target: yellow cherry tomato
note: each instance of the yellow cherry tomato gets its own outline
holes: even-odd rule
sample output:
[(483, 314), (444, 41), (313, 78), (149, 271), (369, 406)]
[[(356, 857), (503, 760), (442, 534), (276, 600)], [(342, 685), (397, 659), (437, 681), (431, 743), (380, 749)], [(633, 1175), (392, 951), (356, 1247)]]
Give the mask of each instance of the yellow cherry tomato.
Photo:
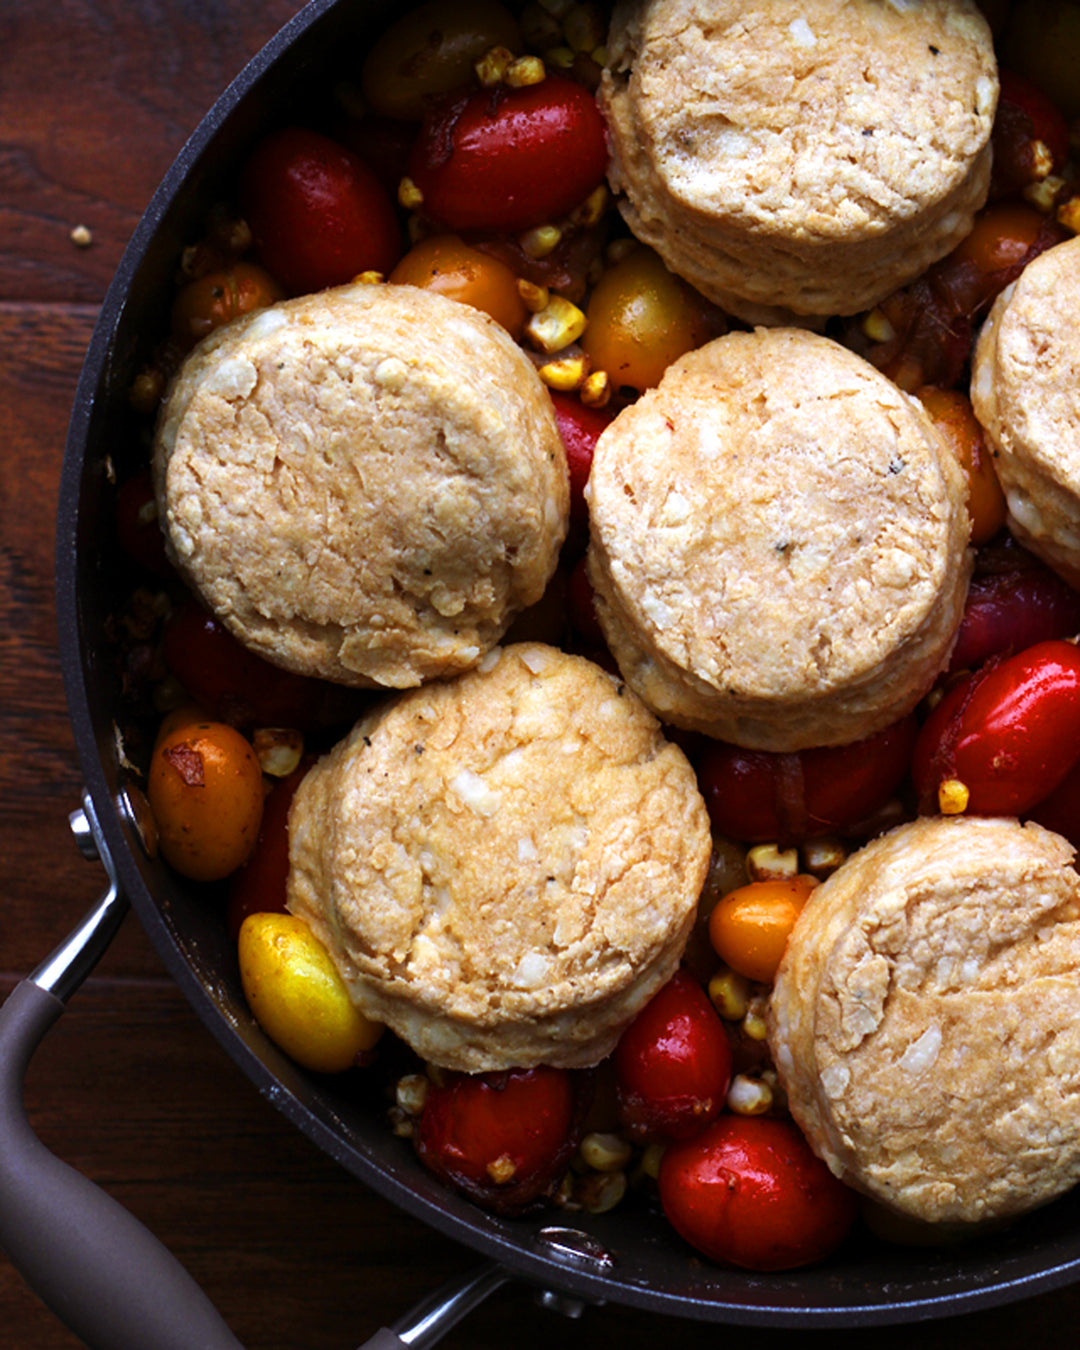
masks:
[(238, 261), (228, 269), (215, 271), (190, 282), (178, 292), (172, 309), (172, 328), (174, 337), (182, 346), (191, 346), (211, 332), (236, 318), (267, 306), (284, 298), (284, 290), (264, 269), (253, 263)]
[(972, 525), (971, 543), (976, 546), (984, 544), (996, 535), (1005, 523), (1007, 505), (982, 428), (976, 418), (968, 397), (960, 391), (924, 385), (916, 392), (935, 426), (955, 454), (965, 474), (968, 484), (968, 510)]
[(515, 18), (496, 0), (428, 0), (400, 18), (379, 36), (370, 50), (361, 73), (361, 88), (367, 104), (379, 116), (410, 121), (421, 121), (430, 98), (449, 92), (473, 79), (473, 65), (493, 47), (502, 47), (519, 54), (522, 49), (522, 38)]
[(709, 935), (713, 948), (723, 961), (735, 971), (755, 981), (770, 982), (774, 977), (794, 924), (816, 883), (813, 877), (800, 875), (790, 879), (752, 882), (729, 893), (714, 907), (709, 923)]
[(723, 326), (718, 312), (693, 288), (669, 271), (658, 255), (652, 250), (641, 245), (605, 271), (592, 291), (587, 308), (588, 325), (581, 342), (594, 370), (606, 371), (613, 388), (627, 386), (640, 392), (658, 384), (667, 367), (679, 357), (719, 334)]
[(242, 984), (251, 1012), (270, 1039), (301, 1066), (322, 1074), (347, 1070), (361, 1053), (372, 1049), (382, 1032), (381, 1025), (366, 1018), (353, 1005), (346, 987), (327, 950), (305, 921), (291, 914), (259, 913), (250, 915), (241, 926), (238, 942), (239, 962)]
[(147, 794), (158, 827), (160, 852), (180, 874), (199, 881), (219, 880), (231, 874), (248, 858), (257, 840), (265, 793), (262, 772), (253, 748), (235, 728), (216, 721), (181, 721), (157, 741), (151, 758)]
[(430, 236), (416, 245), (401, 259), (388, 278), (390, 283), (407, 284), (434, 291), (487, 313), (516, 338), (520, 337), (529, 314), (519, 291), (515, 274), (505, 263), (470, 246), (454, 235)]

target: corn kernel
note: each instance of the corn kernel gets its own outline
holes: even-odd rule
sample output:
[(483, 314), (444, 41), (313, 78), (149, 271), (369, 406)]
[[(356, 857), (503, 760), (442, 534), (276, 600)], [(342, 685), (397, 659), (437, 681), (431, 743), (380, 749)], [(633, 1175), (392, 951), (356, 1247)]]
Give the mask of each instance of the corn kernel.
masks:
[(793, 848), (782, 850), (775, 844), (757, 845), (748, 851), (746, 859), (747, 872), (752, 881), (775, 880), (786, 880), (798, 875), (799, 859), (797, 850)]
[(505, 80), (508, 71), (515, 60), (514, 53), (505, 47), (497, 46), (488, 50), (474, 65), (474, 71), (481, 86), (489, 88), (499, 85)]
[(1049, 175), (1040, 180), (1026, 185), (1022, 191), (1022, 195), (1028, 203), (1044, 214), (1048, 214), (1053, 211), (1058, 194), (1064, 184), (1064, 180), (1060, 177), (1055, 175)]
[(583, 404), (590, 407), (605, 407), (611, 399), (611, 383), (607, 371), (593, 371), (586, 378), (580, 389), (580, 397)]
[(497, 1185), (502, 1185), (511, 1181), (516, 1173), (516, 1166), (509, 1154), (503, 1154), (486, 1165), (485, 1169), (492, 1181)]
[(539, 368), (538, 374), (542, 382), (548, 387), (560, 392), (572, 392), (581, 388), (588, 374), (588, 360), (583, 354), (559, 359), (546, 363)]
[(640, 1161), (640, 1169), (654, 1181), (658, 1178), (661, 1163), (665, 1149), (665, 1145), (661, 1143), (654, 1143), (648, 1145), (643, 1151)]
[(137, 412), (148, 413), (155, 409), (164, 391), (165, 379), (161, 371), (154, 369), (146, 369), (138, 374), (133, 380), (128, 392), (128, 398), (131, 405)]
[(1053, 153), (1047, 145), (1040, 138), (1031, 142), (1032, 160), (1032, 169), (1035, 179), (1039, 181), (1046, 179), (1052, 172), (1054, 161)]
[[(548, 354), (558, 352), (578, 340), (585, 331), (587, 321), (584, 312), (563, 297), (553, 294), (544, 308), (530, 317), (525, 326), (524, 335), (531, 345)], [(588, 374), (588, 370), (583, 370), (582, 379)]]
[(408, 177), (403, 177), (399, 184), (397, 193), (399, 204), (407, 210), (416, 210), (423, 204), (423, 194), (413, 180)]
[(69, 236), (73, 244), (80, 248), (89, 248), (93, 242), (93, 236), (91, 230), (83, 224), (78, 224), (71, 229)]
[(627, 1180), (625, 1174), (620, 1171), (611, 1173), (595, 1173), (576, 1179), (574, 1187), (574, 1201), (588, 1214), (602, 1214), (610, 1211), (623, 1199), (627, 1190)]
[(519, 242), (526, 255), (534, 259), (540, 259), (549, 255), (560, 244), (562, 237), (562, 231), (555, 225), (548, 224), (535, 227), (520, 236)]
[(571, 219), (574, 223), (586, 228), (596, 225), (602, 218), (607, 208), (609, 197), (608, 189), (605, 185), (601, 184), (590, 193), (589, 197), (571, 213)]
[(417, 1117), (423, 1113), (431, 1083), (425, 1074), (413, 1073), (402, 1076), (395, 1085), (395, 1105), (408, 1116)]
[(547, 287), (536, 284), (524, 278), (517, 278), (517, 285), (518, 292), (528, 311), (534, 314), (538, 313), (546, 307), (550, 298), (550, 293)]
[(767, 1038), (767, 1022), (766, 1018), (767, 1000), (760, 996), (755, 996), (750, 1000), (747, 1012), (740, 1025), (743, 1032), (750, 1040), (763, 1041)]
[(1058, 222), (1074, 234), (1080, 234), (1080, 196), (1073, 196), (1058, 207), (1056, 215)]
[(607, 46), (601, 44), (593, 49), (590, 54), (593, 61), (602, 68), (609, 64), (610, 56)]
[(773, 1093), (768, 1083), (754, 1075), (746, 1074), (736, 1074), (731, 1080), (725, 1104), (733, 1113), (744, 1116), (765, 1115), (773, 1106)]
[(570, 70), (574, 64), (575, 54), (572, 49), (566, 46), (558, 46), (547, 49), (544, 53), (544, 59), (547, 65), (563, 71)]
[(605, 251), (605, 256), (609, 265), (614, 266), (635, 251), (640, 245), (636, 239), (624, 236), (613, 240), (609, 243)]
[(378, 284), (385, 281), (385, 275), (379, 271), (369, 270), (357, 274), (354, 278), (354, 283), (359, 284)]
[(605, 26), (598, 10), (595, 5), (588, 3), (579, 3), (571, 5), (563, 20), (563, 29), (567, 43), (575, 52), (589, 52), (603, 41), (605, 36)]
[(841, 841), (830, 837), (810, 841), (803, 846), (802, 869), (822, 881), (844, 862), (847, 856), (847, 850)]
[(527, 55), (518, 58), (511, 62), (505, 73), (505, 83), (511, 88), (523, 88), (537, 85), (543, 82), (546, 77), (546, 70), (543, 60), (537, 56)]
[(407, 1113), (394, 1105), (388, 1112), (388, 1117), (392, 1132), (395, 1137), (406, 1139), (411, 1139), (415, 1132), (415, 1126), (413, 1118)]
[(750, 996), (750, 982), (746, 977), (725, 966), (710, 979), (707, 989), (708, 996), (722, 1019), (739, 1022), (748, 1012)]
[(939, 786), (938, 793), (938, 804), (942, 815), (953, 815), (962, 814), (968, 806), (970, 795), (969, 790), (965, 784), (955, 779), (944, 780)]
[(612, 1133), (594, 1131), (584, 1136), (579, 1147), (580, 1156), (587, 1166), (597, 1172), (609, 1173), (622, 1170), (631, 1159), (633, 1150), (629, 1142), (619, 1135)]
[(874, 308), (868, 312), (864, 318), (862, 326), (864, 334), (872, 341), (882, 343), (890, 341), (896, 337), (896, 330), (880, 308)]
[(287, 728), (259, 728), (254, 733), (252, 743), (262, 771), (272, 777), (285, 778), (298, 767), (304, 751), (304, 737), (298, 730)]

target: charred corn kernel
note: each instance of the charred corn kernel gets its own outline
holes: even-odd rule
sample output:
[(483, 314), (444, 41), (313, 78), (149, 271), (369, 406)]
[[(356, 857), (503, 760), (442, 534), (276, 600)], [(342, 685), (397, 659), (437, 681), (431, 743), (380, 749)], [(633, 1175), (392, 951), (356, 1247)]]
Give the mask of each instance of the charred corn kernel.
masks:
[(746, 1014), (740, 1024), (742, 1030), (749, 1039), (757, 1041), (765, 1041), (767, 1034), (767, 1026), (766, 1015), (767, 1003), (766, 999), (760, 996), (754, 996), (750, 1000)]
[(885, 314), (878, 307), (869, 311), (864, 317), (862, 325), (864, 334), (872, 341), (880, 343), (891, 341), (896, 335), (895, 329)]
[(938, 794), (938, 801), (939, 809), (943, 815), (962, 814), (967, 808), (970, 796), (969, 790), (965, 784), (955, 779), (949, 779), (944, 781), (939, 785)]
[(576, 52), (590, 52), (605, 40), (606, 30), (603, 19), (597, 7), (590, 3), (574, 3), (567, 11), (563, 19), (563, 31), (567, 44)]
[(624, 1197), (627, 1190), (627, 1179), (625, 1173), (619, 1171), (610, 1173), (592, 1173), (583, 1177), (575, 1178), (573, 1195), (575, 1204), (589, 1214), (601, 1214), (611, 1211)]
[(395, 1083), (395, 1105), (408, 1116), (417, 1117), (422, 1113), (425, 1105), (430, 1087), (430, 1081), (423, 1073), (406, 1074)]
[(546, 386), (560, 392), (572, 392), (580, 389), (588, 375), (588, 360), (583, 354), (559, 359), (546, 363), (539, 368), (538, 373), (541, 380)]
[(423, 203), (423, 194), (413, 180), (406, 176), (400, 180), (397, 195), (399, 204), (407, 210), (417, 210)]
[(378, 284), (385, 281), (385, 275), (378, 271), (369, 270), (360, 273), (355, 276), (354, 281), (357, 284)]
[(540, 259), (546, 257), (558, 246), (562, 239), (562, 231), (558, 226), (548, 224), (535, 227), (527, 231), (519, 237), (519, 242), (526, 255), (534, 259)]
[(568, 71), (574, 66), (575, 54), (569, 46), (556, 46), (545, 50), (544, 59), (547, 65), (558, 70)]
[(501, 84), (505, 79), (508, 71), (515, 59), (514, 53), (506, 47), (497, 46), (488, 50), (474, 65), (474, 71), (481, 86), (488, 88)]
[(1074, 234), (1080, 234), (1080, 196), (1073, 196), (1058, 207), (1056, 214), (1058, 222)]
[(550, 293), (547, 287), (536, 284), (524, 278), (518, 278), (517, 283), (518, 292), (528, 311), (534, 314), (541, 312), (549, 303)]
[(751, 991), (750, 981), (743, 975), (725, 966), (711, 978), (707, 987), (708, 996), (721, 1018), (731, 1021), (739, 1021), (746, 1016), (749, 1007)]
[(821, 880), (830, 875), (846, 860), (847, 850), (840, 840), (829, 838), (810, 841), (802, 846), (802, 866), (804, 871)]
[(512, 88), (523, 88), (537, 85), (543, 82), (546, 77), (546, 70), (543, 60), (539, 57), (532, 55), (527, 55), (514, 59), (507, 69), (505, 75), (505, 83)]
[(772, 1108), (773, 1102), (772, 1090), (768, 1083), (755, 1075), (747, 1074), (736, 1074), (731, 1081), (726, 1100), (727, 1108), (737, 1115), (752, 1116), (765, 1114)]
[(1048, 214), (1054, 210), (1057, 197), (1064, 183), (1063, 179), (1054, 175), (1049, 175), (1040, 180), (1026, 185), (1022, 190), (1022, 195), (1028, 203), (1044, 214)]
[(519, 27), (526, 47), (533, 50), (541, 50), (558, 44), (562, 36), (561, 26), (556, 18), (536, 3), (528, 3), (523, 8), (519, 18)]
[(302, 733), (293, 728), (260, 728), (254, 732), (252, 743), (262, 771), (272, 777), (281, 778), (287, 777), (298, 767), (304, 751), (304, 739)]
[(746, 857), (746, 868), (751, 881), (776, 880), (784, 880), (798, 875), (799, 865), (798, 851), (794, 848), (782, 850), (775, 844), (764, 844), (750, 849)]
[[(562, 350), (578, 340), (585, 331), (586, 319), (584, 312), (571, 302), (558, 295), (551, 295), (546, 306), (530, 317), (525, 326), (524, 335), (531, 345), (543, 352), (553, 354)], [(581, 375), (583, 380), (588, 373), (586, 369)]]
[(609, 200), (609, 195), (607, 187), (601, 183), (571, 214), (571, 219), (574, 223), (586, 228), (596, 225), (602, 218), (607, 208)]
[(631, 1144), (617, 1134), (605, 1132), (592, 1132), (585, 1135), (579, 1147), (580, 1156), (587, 1166), (595, 1171), (605, 1173), (621, 1171), (631, 1159), (633, 1151)]
[(603, 407), (607, 405), (611, 396), (611, 383), (607, 371), (593, 371), (586, 378), (580, 389), (580, 397), (583, 404), (592, 407)]

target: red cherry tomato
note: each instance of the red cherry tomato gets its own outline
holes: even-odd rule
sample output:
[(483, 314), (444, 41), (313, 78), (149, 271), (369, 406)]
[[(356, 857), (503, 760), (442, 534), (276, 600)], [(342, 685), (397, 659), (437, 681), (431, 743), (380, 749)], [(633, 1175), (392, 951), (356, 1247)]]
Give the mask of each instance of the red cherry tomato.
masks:
[(970, 586), (957, 639), (948, 668), (950, 673), (976, 669), (992, 656), (1014, 653), (1048, 639), (1070, 637), (1080, 633), (1080, 593), (1068, 585), (1062, 578), (1018, 546), (1011, 544), (980, 554)]
[(1045, 95), (1025, 78), (1008, 69), (1000, 69), (1000, 95), (992, 133), (993, 161), (990, 197), (995, 199), (1021, 191), (1025, 186), (1046, 176), (1046, 166), (1039, 163), (1039, 142), (1051, 156), (1050, 172), (1058, 172), (1068, 158), (1069, 130), (1066, 118)]
[(489, 1208), (504, 1213), (516, 1212), (551, 1191), (560, 1181), (576, 1144), (581, 1107), (577, 1079), (565, 1070), (543, 1067), (477, 1075), (452, 1074), (444, 1084), (430, 1087), (414, 1140), (420, 1160), (439, 1178)]
[(390, 272), (402, 253), (402, 238), (394, 204), (374, 174), (354, 153), (327, 137), (301, 127), (285, 127), (260, 141), (242, 169), (240, 185), (241, 207), (251, 229), (259, 261), (290, 293), (301, 294), (348, 282), (363, 271)]
[(754, 751), (712, 741), (698, 763), (699, 782), (716, 831), (744, 842), (778, 841), (784, 844), (830, 833), (851, 834), (886, 804), (904, 778), (917, 731), (917, 722), (913, 714), (866, 739), (846, 746), (824, 747), (793, 753)]
[(288, 815), (295, 792), (312, 764), (310, 759), (301, 764), (293, 773), (275, 783), (265, 799), (257, 841), (252, 855), (230, 879), (227, 906), (227, 926), (234, 941), (238, 939), (243, 920), (253, 913), (286, 913), (286, 888), (289, 866)]
[(594, 450), (600, 436), (613, 420), (613, 415), (605, 410), (587, 406), (573, 395), (552, 391), (551, 396), (559, 431), (566, 450), (570, 478), (571, 498), (571, 528), (583, 536), (588, 528), (588, 510), (584, 495), (584, 490), (589, 478)]
[(119, 486), (116, 501), (116, 527), (120, 544), (128, 558), (138, 566), (163, 579), (174, 577), (175, 573), (165, 551), (164, 538), (159, 522), (151, 471), (146, 467), (138, 471)]
[(718, 1116), (724, 1104), (731, 1074), (732, 1054), (724, 1026), (701, 986), (693, 977), (681, 969), (645, 1006), (623, 1034), (614, 1052), (619, 1116), (631, 1137), (640, 1141), (689, 1138)]
[(1078, 761), (1056, 788), (1028, 812), (1024, 813), (1025, 817), (1061, 835), (1080, 850), (1080, 761)]
[(582, 85), (550, 73), (541, 83), (516, 89), (504, 86), (467, 93), (437, 106), (427, 115), (409, 161), (409, 175), (422, 193), (424, 214), (452, 230), (475, 229), (518, 231), (555, 220), (579, 204), (603, 181), (607, 158), (604, 124), (593, 97)]
[(164, 632), (163, 652), (166, 665), (194, 700), (212, 716), (237, 726), (289, 727), (309, 732), (347, 722), (358, 711), (364, 696), (354, 691), (288, 672), (268, 663), (242, 645), (225, 627), (193, 601), (186, 601), (173, 614)]
[(671, 1144), (665, 1151), (659, 1174), (660, 1197), (667, 1218), (683, 1238), (713, 1261), (759, 1271), (790, 1269), (818, 1262), (835, 1250), (849, 1233), (857, 1213), (857, 1199), (812, 1152), (796, 1126), (785, 1118), (723, 1116), (692, 1140)]
[(939, 785), (954, 779), (969, 789), (968, 812), (983, 815), (1023, 815), (1053, 791), (1080, 758), (1080, 651), (1069, 642), (1050, 640), (984, 667), (951, 688), (932, 712), (920, 732), (912, 755), (912, 775), (922, 812), (937, 811)]

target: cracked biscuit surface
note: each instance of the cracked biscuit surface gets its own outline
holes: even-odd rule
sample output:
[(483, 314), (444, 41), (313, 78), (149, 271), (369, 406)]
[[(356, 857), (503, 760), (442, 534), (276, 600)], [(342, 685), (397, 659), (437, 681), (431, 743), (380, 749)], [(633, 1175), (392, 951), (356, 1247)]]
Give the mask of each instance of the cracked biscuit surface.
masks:
[(1080, 885), (1068, 841), (1036, 825), (998, 818), (923, 818), (878, 838), (858, 852), (813, 893), (794, 928), (771, 995), (769, 1042), (793, 1114), (813, 1146), (838, 1176), (881, 1203), (917, 1221), (961, 1226), (1010, 1217), (1047, 1202), (1080, 1180)]
[(332, 954), (360, 1010), (389, 1026), (422, 1056), (438, 1065), (472, 1072), (543, 1063), (569, 1067), (595, 1064), (611, 1051), (624, 1026), (676, 969), (693, 922), (712, 846), (707, 815), (690, 764), (624, 684), (589, 661), (530, 642), (494, 650), (474, 672), (398, 696), (374, 712), (309, 773), (297, 793), (290, 817), (289, 909), (307, 920)]
[(569, 488), (565, 457), (548, 394), (528, 359), (495, 321), (468, 306), (413, 287), (356, 284), (290, 300), (236, 321), (204, 340), (187, 359), (165, 402), (156, 433), (154, 468), (159, 510), (171, 556), (190, 585), (242, 643), (289, 670), (362, 687), (404, 688), (470, 668), (497, 642), (515, 614), (540, 598), (556, 564), (568, 521)]
[(990, 134), (999, 86), (990, 29), (972, 0), (925, 0), (911, 5), (869, 0), (808, 0), (797, 6), (754, 3), (750, 0), (621, 0), (613, 13), (600, 100), (608, 123), (612, 154), (610, 180), (632, 232), (659, 252), (669, 267), (731, 313), (750, 322), (784, 322), (784, 312), (813, 316), (858, 312), (920, 274), (964, 237), (989, 188)]
[(1013, 535), (1077, 588), (1080, 582), (1080, 241), (1076, 237), (1053, 247), (1029, 263), (1018, 280), (999, 295), (980, 334), (973, 361), (971, 391), (973, 407), (995, 453), (995, 466), (1008, 503), (1008, 524)]
[(588, 490), (592, 531), (588, 562), (599, 618), (623, 675), (661, 720), (753, 749), (788, 751), (858, 740), (888, 726), (915, 707), (948, 657), (961, 616), (970, 570), (965, 481), (922, 408), (866, 362), (830, 340), (795, 328), (728, 334), (674, 362), (657, 388), (621, 412), (597, 443)]

